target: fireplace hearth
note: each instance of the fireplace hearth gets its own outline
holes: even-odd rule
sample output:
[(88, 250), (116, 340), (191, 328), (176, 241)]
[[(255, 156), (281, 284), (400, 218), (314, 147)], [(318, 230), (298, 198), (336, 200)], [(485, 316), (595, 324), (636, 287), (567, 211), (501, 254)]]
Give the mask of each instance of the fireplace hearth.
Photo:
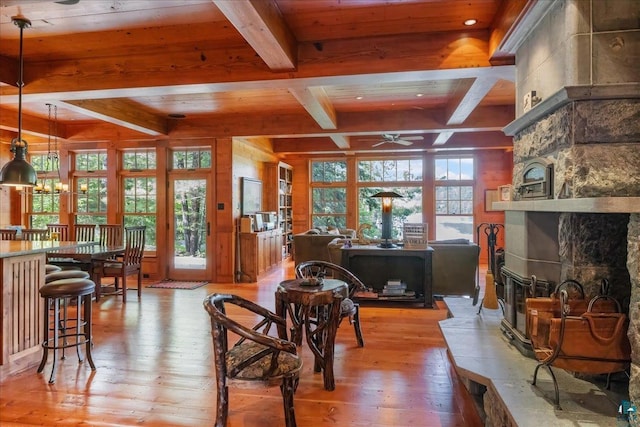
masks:
[(531, 358), (535, 358), (531, 342), (526, 333), (526, 315), (525, 302), (526, 298), (535, 297), (548, 297), (552, 293), (555, 283), (544, 280), (538, 280), (535, 274), (528, 278), (522, 276), (503, 266), (501, 272), (504, 284), (504, 317), (501, 322), (501, 329), (504, 334), (519, 351), (524, 355)]

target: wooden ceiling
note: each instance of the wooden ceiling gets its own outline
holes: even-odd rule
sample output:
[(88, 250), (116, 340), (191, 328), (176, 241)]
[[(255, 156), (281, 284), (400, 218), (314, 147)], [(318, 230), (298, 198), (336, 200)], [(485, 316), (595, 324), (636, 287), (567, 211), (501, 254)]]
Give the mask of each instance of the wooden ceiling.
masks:
[[(19, 29), (10, 18), (21, 13), (33, 23), (24, 32), (23, 137), (30, 142), (45, 142), (50, 132), (47, 103), (57, 106), (57, 137), (70, 143), (109, 141), (145, 141), (237, 137), (265, 141), (279, 154), (357, 152), (511, 147), (511, 140), (500, 130), (515, 118), (514, 54), (504, 46), (534, 0), (89, 0), (0, 0), (0, 141), (7, 143), (16, 135), (18, 119)], [(409, 146), (388, 143), (372, 148), (383, 134), (423, 137)], [(466, 19), (477, 19), (475, 26), (464, 26)]]

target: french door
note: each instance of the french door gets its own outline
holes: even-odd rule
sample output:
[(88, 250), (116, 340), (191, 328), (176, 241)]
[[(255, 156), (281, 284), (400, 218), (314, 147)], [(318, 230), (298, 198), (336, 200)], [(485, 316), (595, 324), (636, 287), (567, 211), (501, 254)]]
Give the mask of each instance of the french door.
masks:
[(185, 175), (178, 174), (169, 176), (168, 209), (169, 228), (168, 233), (168, 278), (174, 280), (211, 280), (211, 273), (213, 264), (211, 246), (211, 223), (207, 200), (211, 200), (209, 174), (191, 174)]

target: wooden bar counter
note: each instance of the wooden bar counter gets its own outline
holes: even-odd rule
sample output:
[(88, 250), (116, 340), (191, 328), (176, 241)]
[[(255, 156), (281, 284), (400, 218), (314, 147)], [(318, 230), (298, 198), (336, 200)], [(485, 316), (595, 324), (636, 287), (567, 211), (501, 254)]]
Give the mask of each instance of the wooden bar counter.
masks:
[(0, 336), (0, 382), (12, 374), (36, 365), (41, 356), (43, 302), (39, 295), (39, 288), (44, 284), (46, 257), (46, 252), (56, 248), (76, 247), (87, 243), (47, 241), (21, 241), (0, 241), (0, 283), (2, 291), (0, 295), (0, 306), (2, 310)]

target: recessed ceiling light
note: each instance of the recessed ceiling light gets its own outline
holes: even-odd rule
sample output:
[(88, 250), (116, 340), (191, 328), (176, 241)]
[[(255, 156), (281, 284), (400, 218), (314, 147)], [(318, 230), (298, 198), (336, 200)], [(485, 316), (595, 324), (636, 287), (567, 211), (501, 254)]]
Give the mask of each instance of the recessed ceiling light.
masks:
[(363, 98), (363, 96), (356, 96), (357, 101), (358, 100), (362, 100)]
[(467, 26), (471, 26), (476, 24), (477, 22), (477, 20), (475, 19), (468, 19), (464, 21), (464, 25)]
[(425, 94), (421, 93), (418, 93), (417, 92), (416, 97), (421, 97)]

